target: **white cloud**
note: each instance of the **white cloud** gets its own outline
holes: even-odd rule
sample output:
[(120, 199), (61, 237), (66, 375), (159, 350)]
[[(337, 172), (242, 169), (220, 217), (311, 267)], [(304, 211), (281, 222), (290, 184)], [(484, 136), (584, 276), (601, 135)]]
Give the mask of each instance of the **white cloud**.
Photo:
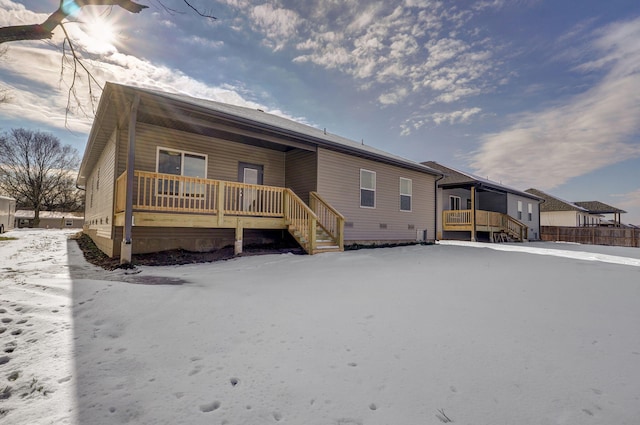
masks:
[[(310, 63), (329, 69), (334, 69), (352, 77), (360, 89), (386, 92), (377, 99), (383, 105), (397, 102), (397, 93), (405, 92), (409, 95), (426, 99), (431, 103), (449, 103), (490, 90), (491, 86), (486, 80), (490, 71), (500, 72), (490, 52), (492, 45), (485, 40), (475, 40), (481, 36), (468, 22), (473, 16), (472, 9), (462, 9), (448, 2), (423, 0), (407, 0), (400, 4), (355, 0), (347, 2), (313, 0), (296, 6), (296, 11), (267, 3), (257, 6), (237, 5), (235, 1), (227, 0), (227, 4), (239, 9), (239, 15), (247, 17), (249, 27), (263, 35), (266, 44), (275, 50), (284, 50), (287, 46), (294, 55), (293, 62)], [(486, 7), (498, 7), (497, 3)]]
[(564, 100), (556, 105), (541, 111), (522, 114), (511, 127), (501, 132), (485, 136), (481, 147), (473, 157), (472, 166), (479, 175), (491, 174), (494, 178), (516, 185), (531, 185), (544, 189), (556, 187), (572, 178), (620, 161), (640, 156), (640, 144), (636, 136), (640, 130), (640, 45), (637, 41), (640, 37), (640, 18), (631, 21), (614, 24), (600, 30), (590, 48), (599, 57), (576, 68), (585, 71), (596, 69), (606, 70), (606, 74), (597, 85), (581, 94)]
[(257, 30), (265, 34), (265, 43), (275, 50), (280, 50), (295, 35), (297, 26), (299, 22), (298, 14), (290, 9), (276, 8), (267, 3), (251, 8), (250, 15), (253, 23)]
[(482, 111), (482, 108), (474, 107), (447, 113), (436, 113), (432, 114), (432, 118), (434, 123), (438, 125), (442, 123), (448, 122), (450, 124), (463, 123), (467, 122), (475, 115), (476, 115)]

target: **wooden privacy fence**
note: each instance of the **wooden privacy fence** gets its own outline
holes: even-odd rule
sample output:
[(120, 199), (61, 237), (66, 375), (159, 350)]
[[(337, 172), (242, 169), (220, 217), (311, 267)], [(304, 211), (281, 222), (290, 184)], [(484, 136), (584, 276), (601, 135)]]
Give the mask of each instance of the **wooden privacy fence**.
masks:
[(541, 226), (541, 239), (544, 241), (556, 241), (586, 244), (628, 247), (640, 247), (640, 229), (626, 228), (594, 227), (571, 227), (549, 226)]

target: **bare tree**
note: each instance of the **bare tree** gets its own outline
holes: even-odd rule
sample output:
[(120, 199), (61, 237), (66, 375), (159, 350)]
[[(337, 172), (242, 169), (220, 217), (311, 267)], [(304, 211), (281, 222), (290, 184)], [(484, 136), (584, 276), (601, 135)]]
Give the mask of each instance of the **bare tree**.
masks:
[[(47, 40), (52, 38), (54, 29), (60, 27), (64, 34), (62, 49), (63, 60), (67, 55), (71, 58), (73, 74), (68, 92), (67, 109), (67, 115), (70, 111), (72, 100), (76, 103), (80, 110), (84, 109), (76, 93), (75, 83), (81, 73), (86, 74), (89, 94), (93, 107), (93, 101), (96, 97), (93, 93), (93, 86), (101, 87), (85, 64), (76, 50), (74, 44), (65, 27), (65, 23), (70, 17), (73, 18), (84, 6), (104, 6), (109, 7), (118, 6), (132, 13), (138, 13), (149, 7), (130, 0), (60, 0), (60, 6), (43, 23), (35, 24), (19, 25), (0, 27), (0, 44), (10, 42), (30, 40)], [(214, 20), (216, 19), (211, 13), (201, 10), (194, 6), (190, 0), (182, 0), (191, 10), (200, 16)], [(0, 87), (0, 103), (8, 99), (7, 90)], [(169, 13), (178, 13), (176, 10), (166, 7), (161, 0), (154, 1)], [(4, 53), (0, 49), (0, 57)]]
[(8, 133), (0, 135), (0, 189), (16, 199), (24, 206), (34, 210), (36, 226), (38, 222), (41, 209), (47, 199), (55, 199), (63, 188), (68, 186), (69, 182), (73, 181), (76, 170), (79, 164), (79, 156), (77, 151), (69, 145), (62, 146), (60, 140), (51, 134), (19, 128), (13, 129)]

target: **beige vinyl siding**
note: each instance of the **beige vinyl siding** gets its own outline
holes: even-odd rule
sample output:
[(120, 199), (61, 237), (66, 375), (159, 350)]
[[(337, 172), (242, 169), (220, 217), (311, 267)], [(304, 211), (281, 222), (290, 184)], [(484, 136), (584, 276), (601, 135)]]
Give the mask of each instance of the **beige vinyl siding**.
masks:
[[(181, 151), (207, 155), (207, 178), (234, 182), (238, 180), (238, 168), (239, 162), (262, 165), (264, 166), (264, 185), (284, 187), (285, 178), (285, 153), (264, 148), (241, 144), (180, 131), (139, 123), (136, 132), (136, 157), (135, 170), (156, 172), (157, 147), (161, 147)], [(126, 142), (124, 146), (124, 160), (126, 164)]]
[(315, 152), (311, 152), (300, 150), (293, 150), (286, 153), (285, 180), (285, 186), (293, 190), (304, 202), (309, 203), (309, 192), (316, 191), (317, 185), (317, 156)]
[(113, 208), (115, 185), (114, 160), (116, 148), (116, 133), (114, 132), (105, 147), (96, 165), (92, 171), (87, 181), (88, 183), (86, 190), (85, 226), (89, 229), (93, 230), (97, 236), (108, 238), (112, 238)]
[[(319, 148), (318, 153), (318, 193), (346, 217), (345, 238), (346, 244), (350, 241), (415, 241), (418, 230), (427, 230), (427, 239), (435, 239), (435, 198), (434, 192), (435, 176), (420, 172)], [(376, 172), (375, 208), (360, 208), (360, 168)], [(412, 212), (400, 211), (400, 177), (412, 179)]]

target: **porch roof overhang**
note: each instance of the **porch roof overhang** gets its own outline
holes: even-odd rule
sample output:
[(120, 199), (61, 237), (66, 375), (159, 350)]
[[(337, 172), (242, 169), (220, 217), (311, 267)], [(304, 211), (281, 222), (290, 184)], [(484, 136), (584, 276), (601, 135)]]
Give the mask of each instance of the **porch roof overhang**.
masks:
[(224, 138), (231, 141), (283, 151), (294, 149), (315, 151), (320, 147), (401, 167), (441, 177), (441, 172), (425, 165), (361, 144), (291, 120), (257, 110), (175, 94), (121, 85), (113, 83), (107, 83), (103, 92), (85, 150), (77, 181), (78, 186), (84, 186), (89, 172), (97, 162), (102, 151), (116, 128), (120, 125), (125, 125), (133, 98), (136, 94), (140, 96), (140, 103), (138, 109), (138, 121), (208, 136)]

